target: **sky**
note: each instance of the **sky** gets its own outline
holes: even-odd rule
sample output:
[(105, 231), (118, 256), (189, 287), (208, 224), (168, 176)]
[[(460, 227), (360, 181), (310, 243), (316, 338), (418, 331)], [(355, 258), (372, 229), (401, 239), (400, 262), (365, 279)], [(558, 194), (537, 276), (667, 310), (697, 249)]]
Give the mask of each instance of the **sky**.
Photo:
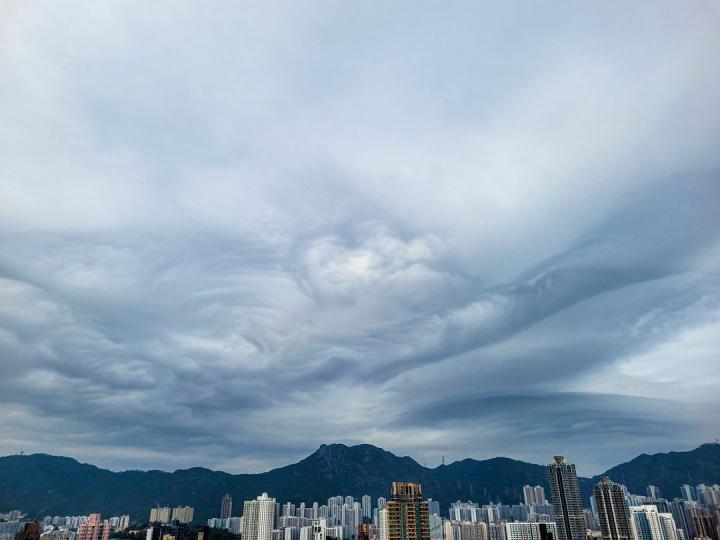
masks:
[(37, 452), (64, 455), (115, 470), (202, 466), (233, 472), (258, 472), (300, 460), (324, 443), (370, 443), (432, 466), (458, 459), (506, 456), (543, 464), (560, 452), (577, 464), (579, 474), (590, 476), (639, 454), (689, 449), (720, 436), (720, 69), (720, 6), (715, 2), (264, 2), (96, 2), (4, 0), (0, 10), (0, 455)]

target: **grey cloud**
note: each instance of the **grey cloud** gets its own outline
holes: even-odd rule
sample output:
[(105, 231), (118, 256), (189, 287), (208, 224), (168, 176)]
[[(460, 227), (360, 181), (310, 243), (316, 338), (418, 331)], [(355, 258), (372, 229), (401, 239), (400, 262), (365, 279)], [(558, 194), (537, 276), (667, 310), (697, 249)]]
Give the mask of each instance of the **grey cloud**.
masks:
[[(0, 404), (7, 412), (0, 451), (56, 451), (114, 467), (222, 466), (237, 471), (259, 470), (301, 457), (323, 442), (372, 442), (420, 459), (498, 453), (544, 462), (571, 426), (567, 444), (585, 467), (599, 469), (635, 452), (702, 442), (719, 425), (710, 412), (718, 405), (702, 383), (682, 378), (683, 366), (695, 362), (707, 383), (720, 377), (708, 354), (720, 306), (720, 171), (717, 153), (720, 77), (708, 67), (716, 57), (718, 12), (708, 4), (692, 13), (664, 3), (652, 11), (551, 5), (540, 14), (530, 5), (495, 6), (461, 3), (453, 10), (401, 2), (381, 12), (361, 5), (285, 5), (205, 10), (192, 6), (100, 6), (79, 10), (70, 2), (9, 7), (0, 27), (12, 47), (1, 48), (0, 66), (13, 82), (0, 88)], [(681, 389), (655, 418), (646, 411), (672, 386)], [(75, 10), (73, 22), (58, 15)], [(528, 433), (547, 439), (536, 445)], [(167, 454), (181, 441), (183, 452)]]

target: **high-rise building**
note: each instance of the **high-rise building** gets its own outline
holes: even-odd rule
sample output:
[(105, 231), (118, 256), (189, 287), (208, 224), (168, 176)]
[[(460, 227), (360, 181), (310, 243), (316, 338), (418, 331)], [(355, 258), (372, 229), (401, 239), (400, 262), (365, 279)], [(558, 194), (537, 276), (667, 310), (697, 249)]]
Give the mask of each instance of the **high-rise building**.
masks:
[(676, 526), (671, 513), (659, 513), (655, 505), (630, 506), (631, 526), (632, 533), (634, 540), (677, 540)]
[[(458, 540), (488, 540), (488, 530), (487, 525), (483, 522), (479, 521), (477, 522), (463, 522), (459, 524), (459, 531)], [(453, 525), (453, 533), (454, 535), (456, 530)]]
[(656, 486), (652, 485), (648, 485), (646, 489), (646, 493), (649, 498), (656, 499), (660, 499), (662, 498), (662, 494), (660, 488)]
[(230, 494), (225, 494), (221, 500), (220, 519), (224, 520), (232, 517), (232, 498)]
[(379, 510), (378, 525), (378, 540), (388, 540), (388, 511), (386, 507)]
[(706, 511), (697, 509), (693, 509), (690, 519), (694, 533), (694, 538), (698, 538), (714, 540), (720, 539), (720, 526), (718, 526), (718, 521)]
[(681, 495), (684, 500), (689, 502), (697, 500), (695, 487), (687, 484), (681, 485)]
[(430, 514), (429, 518), (430, 530), (430, 540), (444, 540), (443, 531), (443, 519), (438, 515)]
[(267, 493), (262, 493), (256, 500), (244, 502), (242, 526), (242, 536), (243, 540), (272, 540), (275, 517), (275, 510), (276, 502), (274, 498), (270, 498)]
[(542, 523), (520, 522), (507, 522), (505, 526), (507, 540), (553, 540), (557, 538), (556, 523)]
[(189, 506), (180, 507), (179, 506), (172, 509), (172, 522), (176, 521), (182, 524), (188, 524), (193, 521), (194, 513), (194, 508)]
[(362, 503), (362, 515), (364, 519), (369, 521), (372, 517), (372, 498), (368, 495), (363, 495), (361, 499)]
[(369, 524), (365, 523), (362, 523), (357, 526), (356, 540), (370, 540), (371, 536), (371, 528)]
[[(585, 520), (585, 527), (587, 531), (599, 532), (600, 527), (597, 519), (594, 513), (589, 509), (584, 508), (583, 512)], [(599, 534), (599, 537), (602, 538), (602, 534)]]
[(539, 505), (543, 505), (547, 504), (544, 487), (540, 486), (536, 486), (525, 485), (523, 488), (523, 496), (525, 505), (530, 506)]
[(492, 522), (488, 524), (488, 530), (489, 540), (506, 540), (506, 531), (505, 524), (501, 522)]
[(720, 506), (720, 486), (716, 484), (711, 486), (703, 484), (696, 485), (697, 500), (700, 504), (711, 507), (716, 506)]
[(554, 456), (554, 462), (547, 466), (548, 482), (551, 490), (557, 533), (557, 540), (585, 540), (586, 536), (585, 520), (575, 465), (568, 462), (564, 456)]
[(151, 509), (149, 521), (152, 523), (170, 523), (171, 519), (171, 508), (167, 507), (156, 507)]
[(600, 482), (595, 485), (593, 489), (593, 496), (595, 503), (600, 528), (604, 540), (631, 540), (630, 511), (621, 485), (613, 482), (606, 476), (603, 476)]
[(77, 540), (109, 540), (111, 524), (107, 520), (103, 521), (100, 514), (91, 514), (88, 518), (77, 530)]
[(664, 513), (662, 512), (658, 514), (661, 526), (663, 532), (664, 540), (678, 540), (677, 529), (676, 525), (671, 513)]
[(545, 492), (544, 487), (539, 485), (534, 487), (535, 499), (535, 505), (547, 505), (548, 503)]
[(430, 540), (429, 516), (427, 502), (422, 499), (421, 485), (405, 482), (392, 482), (392, 499), (386, 503), (387, 515), (387, 540)]
[(116, 527), (117, 532), (118, 531), (123, 531), (129, 527), (130, 521), (129, 515), (121, 515), (123, 516), (119, 516), (118, 523)]
[(523, 488), (523, 496), (525, 505), (531, 506), (536, 504), (535, 501), (535, 492), (533, 486), (525, 485)]
[[(449, 510), (449, 516), (452, 521), (468, 521), (473, 522), (481, 520), (481, 510), (476, 503), (459, 501), (455, 503), (451, 503)], [(487, 521), (492, 522), (493, 520), (490, 516)]]

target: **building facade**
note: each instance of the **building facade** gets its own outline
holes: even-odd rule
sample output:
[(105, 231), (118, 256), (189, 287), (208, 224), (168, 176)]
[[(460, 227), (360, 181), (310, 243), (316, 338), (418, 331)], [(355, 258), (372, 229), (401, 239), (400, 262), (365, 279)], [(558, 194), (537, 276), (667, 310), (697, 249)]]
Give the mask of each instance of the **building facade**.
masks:
[(405, 482), (393, 482), (391, 500), (386, 503), (387, 517), (387, 540), (430, 540), (429, 514), (427, 502), (422, 499), (421, 485)]
[(149, 519), (150, 523), (170, 523), (171, 519), (171, 509), (168, 507), (157, 507), (151, 509)]
[(604, 540), (630, 540), (631, 536), (630, 511), (626, 500), (624, 491), (621, 485), (613, 482), (605, 475), (593, 488), (593, 496), (594, 500), (601, 532)]
[(509, 522), (505, 524), (506, 540), (555, 540), (557, 537), (556, 523), (515, 522)]
[(232, 498), (230, 494), (225, 494), (221, 500), (220, 519), (224, 520), (229, 519), (232, 515)]
[(554, 456), (554, 462), (547, 466), (548, 483), (550, 487), (557, 531), (557, 540), (586, 540), (585, 520), (575, 465), (568, 462), (564, 456)]
[(100, 514), (91, 514), (88, 518), (77, 530), (77, 540), (108, 540), (109, 538), (111, 526), (107, 520), (103, 521)]
[(242, 536), (243, 540), (272, 540), (275, 517), (275, 512), (276, 502), (274, 498), (269, 497), (267, 493), (262, 493), (256, 500), (244, 502), (242, 526)]
[(172, 522), (176, 521), (182, 524), (188, 524), (193, 521), (194, 513), (194, 507), (185, 506), (183, 507), (177, 507), (173, 508), (172, 515)]

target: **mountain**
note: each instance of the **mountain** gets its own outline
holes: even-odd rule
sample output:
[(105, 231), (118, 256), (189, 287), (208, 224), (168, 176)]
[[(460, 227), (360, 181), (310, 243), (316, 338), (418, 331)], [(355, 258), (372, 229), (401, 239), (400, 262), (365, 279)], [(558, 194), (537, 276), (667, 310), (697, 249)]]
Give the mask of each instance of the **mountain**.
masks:
[[(331, 444), (322, 446), (312, 454), (297, 463), (259, 474), (232, 474), (201, 468), (192, 468), (171, 473), (159, 471), (136, 471), (112, 472), (68, 458), (41, 454), (0, 457), (0, 509), (20, 508), (33, 516), (85, 514), (98, 511), (107, 516), (128, 513), (133, 520), (144, 521), (154, 504), (194, 506), (196, 522), (218, 515), (221, 497), (227, 492), (233, 496), (235, 514), (240, 514), (242, 502), (266, 491), (281, 501), (323, 502), (333, 495), (341, 494), (387, 496), (391, 482), (397, 480), (421, 482), (425, 495), (439, 501), (444, 509), (454, 500), (495, 501), (513, 503), (521, 500), (523, 484), (546, 485), (545, 467), (502, 457), (483, 460), (466, 459), (432, 469), (424, 467), (409, 457), (400, 457), (375, 446)], [(612, 468), (606, 473), (615, 480), (625, 482), (633, 492), (643, 493), (647, 483), (657, 485), (670, 497), (679, 495), (679, 486), (684, 483), (720, 483), (720, 445), (708, 444), (691, 451), (639, 456), (631, 461)], [(585, 501), (596, 479), (579, 479)]]
[(628, 462), (615, 466), (604, 473), (615, 481), (625, 484), (631, 492), (644, 494), (646, 486), (651, 484), (658, 486), (665, 497), (671, 497), (680, 496), (679, 489), (682, 484), (696, 485), (702, 483), (715, 484), (720, 480), (720, 444), (708, 443), (688, 452), (677, 452), (661, 453), (650, 455), (644, 453)]

